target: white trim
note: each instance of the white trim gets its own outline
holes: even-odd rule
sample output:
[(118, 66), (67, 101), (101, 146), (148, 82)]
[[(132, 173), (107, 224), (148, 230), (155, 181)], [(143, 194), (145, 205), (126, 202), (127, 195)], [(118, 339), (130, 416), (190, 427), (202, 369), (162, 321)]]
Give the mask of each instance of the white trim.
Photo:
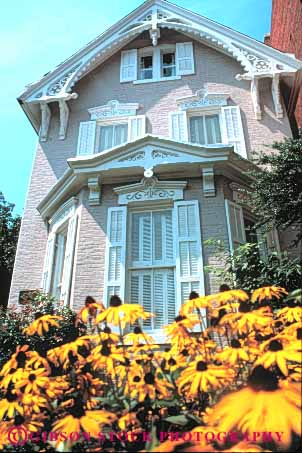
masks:
[(141, 107), (138, 103), (122, 103), (117, 100), (110, 100), (104, 105), (96, 107), (90, 108), (88, 109), (89, 115), (90, 113), (91, 120), (105, 120), (108, 118), (113, 118), (126, 117), (136, 115), (136, 111)]
[(110, 247), (111, 247), (110, 240), (111, 220), (112, 212), (119, 211), (123, 213), (123, 219), (122, 221), (123, 225), (122, 230), (121, 249), (121, 271), (120, 280), (119, 284), (114, 285), (120, 287), (120, 296), (123, 302), (125, 299), (125, 283), (126, 261), (126, 246), (127, 232), (126, 234), (127, 226), (127, 206), (121, 207), (114, 207), (108, 208), (107, 215), (106, 245), (105, 259), (104, 276), (104, 283), (103, 302), (106, 307), (108, 299), (108, 294), (109, 278), (108, 280), (109, 269)]
[(71, 197), (73, 198), (68, 199), (65, 203), (61, 205), (49, 220), (48, 222), (50, 226), (50, 231), (55, 233), (70, 217), (74, 214), (78, 200), (76, 197)]
[[(244, 219), (242, 206), (239, 205), (227, 199), (225, 199), (225, 207), (227, 226), (228, 233), (228, 237), (230, 253), (234, 253), (234, 244), (233, 246), (234, 240), (232, 234), (230, 216), (230, 206), (232, 206), (235, 210), (239, 208), (240, 214), (240, 220), (241, 232), (243, 236), (243, 240), (242, 244), (246, 242), (245, 228), (244, 223)], [(235, 220), (237, 224), (237, 217), (235, 214)], [(235, 242), (239, 242), (237, 241), (235, 240)]]
[(181, 76), (179, 76), (175, 75), (177, 76), (166, 77), (162, 77), (155, 79), (147, 79), (137, 80), (132, 83), (134, 84), (142, 84), (151, 83), (167, 81), (180, 80), (181, 78)]

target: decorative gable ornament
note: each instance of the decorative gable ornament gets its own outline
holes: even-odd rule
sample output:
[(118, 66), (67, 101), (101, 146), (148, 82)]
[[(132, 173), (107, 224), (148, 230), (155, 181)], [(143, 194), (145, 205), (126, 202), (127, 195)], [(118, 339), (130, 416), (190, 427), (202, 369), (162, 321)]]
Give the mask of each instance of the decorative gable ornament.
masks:
[(139, 183), (124, 186), (113, 189), (116, 194), (118, 194), (118, 203), (121, 205), (126, 205), (133, 202), (158, 201), (163, 200), (183, 200), (183, 191), (187, 184), (187, 181), (159, 181), (153, 174), (152, 168), (150, 172), (150, 177), (148, 173)]
[[(109, 58), (114, 53), (118, 52), (144, 31), (149, 31), (150, 40), (153, 46), (157, 45), (162, 29), (170, 29), (182, 33), (191, 38), (229, 56), (239, 62), (243, 69), (242, 73), (237, 75), (237, 79), (251, 80), (251, 93), (256, 118), (260, 119), (262, 114), (260, 103), (259, 82), (260, 78), (272, 78), (272, 94), (277, 117), (282, 119), (283, 111), (280, 96), (279, 81), (281, 77), (293, 77), (301, 68), (301, 62), (291, 55), (281, 52), (242, 34), (197, 14), (163, 0), (147, 0), (139, 7), (101, 35), (38, 81), (27, 86), (19, 99), (37, 131), (41, 125), (28, 104), (61, 102), (61, 122), (60, 139), (65, 138), (68, 116), (67, 104), (62, 108), (62, 102), (66, 103), (71, 99), (75, 99), (78, 95), (72, 91), (77, 82)], [(42, 113), (42, 122), (47, 121), (40, 129), (44, 131), (43, 140), (48, 127), (49, 116), (45, 109)]]
[(105, 105), (88, 109), (88, 111), (91, 117), (91, 120), (96, 120), (112, 118), (118, 117), (122, 117), (135, 116), (137, 111), (140, 106), (138, 103), (121, 103), (116, 100), (111, 100)]
[(189, 110), (215, 106), (221, 107), (227, 105), (227, 100), (230, 96), (229, 94), (217, 93), (208, 93), (206, 89), (199, 89), (194, 96), (190, 96), (181, 98), (176, 101), (181, 110)]

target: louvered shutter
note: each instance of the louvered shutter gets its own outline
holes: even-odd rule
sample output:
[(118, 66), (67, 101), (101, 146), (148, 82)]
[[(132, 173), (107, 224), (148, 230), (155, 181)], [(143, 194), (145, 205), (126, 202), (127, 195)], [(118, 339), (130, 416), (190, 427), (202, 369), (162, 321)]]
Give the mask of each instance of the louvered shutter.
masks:
[[(130, 303), (137, 304), (143, 306), (144, 310), (152, 314), (152, 271), (136, 271), (131, 272), (130, 283)], [(144, 327), (148, 328), (152, 328), (152, 319), (150, 318), (143, 322)]]
[(267, 258), (269, 254), (270, 254), (274, 252), (280, 253), (280, 247), (279, 242), (278, 233), (276, 229), (274, 229), (267, 231), (265, 227), (263, 226), (256, 230), (258, 243), (260, 254), (260, 255), (263, 259)]
[(227, 143), (234, 146), (234, 151), (242, 157), (247, 158), (246, 148), (241, 117), (240, 108), (237, 106), (228, 106), (226, 107), (222, 107), (222, 121), (224, 140)]
[(155, 211), (152, 216), (153, 220), (153, 230), (152, 234), (153, 240), (153, 262), (156, 264), (172, 264), (174, 259), (173, 231), (172, 210), (166, 211)]
[(79, 127), (79, 131), (77, 151), (77, 155), (79, 156), (90, 155), (94, 154), (95, 150), (96, 125), (96, 121), (88, 121), (84, 122), (81, 122)]
[(174, 140), (182, 142), (187, 141), (188, 141), (188, 129), (186, 112), (184, 111), (181, 111), (177, 112), (171, 112), (169, 115), (169, 123), (170, 137)]
[(49, 293), (50, 291), (52, 272), (53, 264), (55, 249), (55, 233), (50, 233), (47, 241), (46, 252), (45, 256), (43, 272), (42, 281), (42, 289), (44, 293)]
[(196, 291), (200, 294), (204, 294), (203, 267), (201, 240), (201, 234), (199, 214), (199, 205), (197, 200), (191, 201), (183, 201), (175, 203), (176, 232), (177, 240), (176, 274), (178, 299), (179, 308), (181, 304), (187, 299), (189, 294), (192, 290)]
[(122, 51), (121, 54), (120, 78), (120, 82), (126, 82), (133, 81), (137, 79), (137, 49), (131, 49), (133, 50)]
[(65, 236), (61, 234), (58, 234), (56, 240), (56, 244), (55, 248), (56, 250), (55, 254), (54, 275), (52, 281), (52, 293), (55, 297), (59, 298), (60, 296), (60, 286), (62, 275), (63, 266), (64, 260), (65, 238)]
[(185, 75), (194, 74), (195, 71), (194, 66), (194, 62), (193, 43), (191, 42), (188, 42), (184, 43), (177, 43), (176, 46), (176, 67), (177, 75)]
[(128, 141), (132, 141), (144, 136), (145, 135), (146, 127), (146, 120), (145, 115), (136, 115), (138, 116), (129, 117), (128, 122)]
[(106, 255), (105, 266), (105, 279), (104, 298), (104, 302), (108, 303), (111, 295), (116, 294), (120, 296), (122, 300), (124, 300), (125, 282), (125, 260), (126, 238), (126, 225), (127, 207), (108, 208), (107, 237)]
[(69, 305), (69, 299), (71, 287), (73, 271), (73, 267), (74, 255), (76, 241), (77, 225), (78, 216), (75, 213), (69, 220), (68, 227), (65, 252), (63, 273), (62, 284), (60, 298), (64, 303), (64, 305)]
[(234, 251), (240, 244), (244, 244), (246, 241), (244, 222), (243, 213), (242, 207), (228, 200), (225, 200), (225, 205), (227, 220), (228, 229), (229, 243), (231, 253), (235, 252)]
[(131, 252), (132, 260), (132, 265), (137, 266), (142, 266), (151, 265), (152, 261), (152, 218), (150, 212), (146, 212), (144, 213), (133, 213), (132, 218), (132, 230), (131, 239), (132, 248)]

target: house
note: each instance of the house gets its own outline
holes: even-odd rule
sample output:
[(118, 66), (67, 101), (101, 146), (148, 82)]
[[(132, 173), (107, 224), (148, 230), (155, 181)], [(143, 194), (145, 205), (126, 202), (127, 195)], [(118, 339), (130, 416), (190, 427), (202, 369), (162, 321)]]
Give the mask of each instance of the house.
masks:
[[(111, 294), (119, 294), (123, 300), (141, 304), (158, 315), (148, 324), (154, 331), (173, 319), (180, 306), (192, 290), (206, 294), (215, 291), (219, 283), (214, 275), (204, 273), (204, 266), (218, 264), (216, 252), (203, 244), (207, 239), (220, 239), (230, 250), (250, 239), (250, 228), (256, 220), (249, 207), (245, 195), (251, 180), (246, 173), (253, 165), (251, 161), (253, 152), (268, 150), (265, 146), (292, 134), (280, 86), (291, 86), (302, 63), (293, 56), (283, 53), (220, 24), (164, 0), (148, 0), (38, 81), (27, 86), (19, 98), (19, 103), (39, 136), (17, 252), (9, 303), (17, 305), (20, 292), (40, 287), (73, 309), (79, 309), (88, 294), (107, 303)], [(268, 239), (268, 247), (285, 248), (287, 238), (274, 232)]]
[[(302, 0), (272, 0), (271, 32), (265, 38), (265, 43), (283, 52), (292, 53), (297, 59), (302, 59)], [(298, 129), (302, 127), (302, 71), (298, 71), (292, 84), (288, 87), (284, 87), (284, 97), (287, 108), (289, 118), (294, 135), (297, 135)]]

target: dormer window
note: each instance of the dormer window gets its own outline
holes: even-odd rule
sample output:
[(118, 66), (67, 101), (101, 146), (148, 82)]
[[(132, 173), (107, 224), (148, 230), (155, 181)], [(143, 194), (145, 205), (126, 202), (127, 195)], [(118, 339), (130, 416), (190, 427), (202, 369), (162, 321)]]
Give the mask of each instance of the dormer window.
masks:
[(102, 124), (101, 122), (98, 126), (97, 135), (97, 141), (96, 152), (101, 152), (127, 142), (128, 134), (128, 121), (124, 123)]
[(123, 82), (143, 83), (179, 79), (184, 75), (194, 74), (195, 70), (194, 63), (193, 42), (185, 42), (187, 43), (165, 44), (161, 44), (154, 47), (150, 46), (145, 48), (122, 51), (121, 56), (120, 81)]
[(220, 127), (219, 114), (205, 115), (193, 116), (189, 118), (190, 134), (190, 142), (197, 143), (206, 145), (213, 144), (222, 143), (221, 131)]

